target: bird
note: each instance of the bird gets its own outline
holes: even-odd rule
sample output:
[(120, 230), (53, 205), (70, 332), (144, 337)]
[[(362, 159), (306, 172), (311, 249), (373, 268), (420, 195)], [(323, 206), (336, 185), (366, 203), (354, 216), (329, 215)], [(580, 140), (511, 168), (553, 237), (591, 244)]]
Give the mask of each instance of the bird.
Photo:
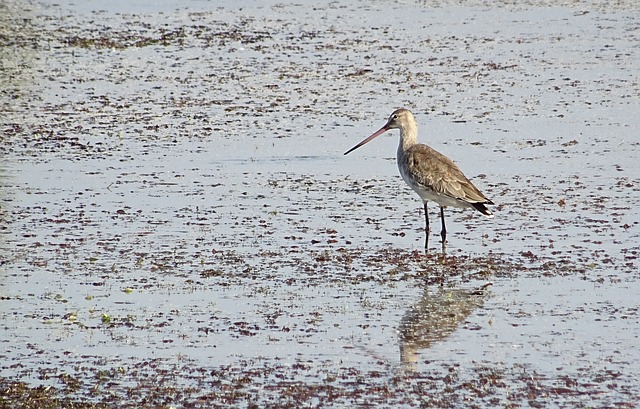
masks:
[(411, 111), (403, 108), (394, 111), (390, 116), (386, 124), (377, 131), (344, 153), (346, 155), (371, 141), (378, 136), (392, 129), (400, 129), (400, 138), (397, 153), (397, 164), (402, 178), (421, 199), (424, 207), (426, 236), (425, 241), (425, 252), (428, 253), (430, 226), (427, 205), (429, 201), (435, 202), (440, 206), (442, 253), (446, 253), (446, 231), (444, 209), (449, 206), (459, 208), (473, 208), (488, 218), (494, 218), (493, 213), (485, 206), (495, 204), (489, 199), (469, 180), (452, 160), (429, 146), (417, 142), (417, 123)]

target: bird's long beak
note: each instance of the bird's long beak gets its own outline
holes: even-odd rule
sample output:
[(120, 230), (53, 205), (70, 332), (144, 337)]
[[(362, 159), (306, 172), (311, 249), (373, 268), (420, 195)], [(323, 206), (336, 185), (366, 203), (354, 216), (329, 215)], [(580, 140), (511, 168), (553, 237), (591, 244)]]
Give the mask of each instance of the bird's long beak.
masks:
[(346, 155), (369, 142), (378, 136), (384, 133), (390, 129), (388, 126), (390, 124), (385, 124), (382, 128), (353, 147), (343, 154)]

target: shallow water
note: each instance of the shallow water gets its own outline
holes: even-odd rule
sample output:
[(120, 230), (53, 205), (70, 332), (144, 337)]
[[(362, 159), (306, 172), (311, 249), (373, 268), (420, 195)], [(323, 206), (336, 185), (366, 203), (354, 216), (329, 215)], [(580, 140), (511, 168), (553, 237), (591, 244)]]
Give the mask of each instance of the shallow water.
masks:
[[(640, 398), (638, 284), (640, 169), (639, 107), (639, 9), (630, 1), (603, 8), (587, 3), (524, 3), (519, 5), (367, 2), (296, 4), (132, 3), (28, 3), (17, 1), (3, 5), (2, 24), (16, 35), (2, 35), (2, 163), (0, 170), (2, 213), (0, 296), (0, 367), (4, 403), (26, 402), (13, 391), (18, 381), (31, 388), (54, 386), (48, 393), (67, 399), (121, 406), (177, 406), (256, 405), (268, 407), (392, 405), (402, 407), (630, 406)], [(395, 163), (396, 135), (380, 138), (346, 157), (342, 153), (381, 126), (394, 107), (410, 107), (420, 123), (421, 140), (451, 157), (494, 203), (495, 218), (489, 221), (469, 211), (447, 210), (448, 254), (443, 262), (435, 232), (430, 255), (422, 254), (423, 220), (418, 199), (401, 181)]]

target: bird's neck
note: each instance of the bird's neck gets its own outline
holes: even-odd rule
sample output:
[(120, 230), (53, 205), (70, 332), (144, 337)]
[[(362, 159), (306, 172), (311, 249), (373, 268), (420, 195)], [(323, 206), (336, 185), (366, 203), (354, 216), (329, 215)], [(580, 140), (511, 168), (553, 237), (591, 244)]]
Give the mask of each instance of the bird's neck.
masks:
[(401, 129), (400, 132), (400, 139), (398, 149), (398, 154), (405, 153), (409, 148), (417, 143), (417, 126), (409, 126)]

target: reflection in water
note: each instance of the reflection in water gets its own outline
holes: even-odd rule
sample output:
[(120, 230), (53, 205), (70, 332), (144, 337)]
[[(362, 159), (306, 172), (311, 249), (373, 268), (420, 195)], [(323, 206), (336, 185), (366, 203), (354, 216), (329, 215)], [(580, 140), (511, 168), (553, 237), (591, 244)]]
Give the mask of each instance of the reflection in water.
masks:
[(477, 289), (446, 289), (440, 288), (437, 292), (433, 293), (426, 288), (420, 301), (410, 308), (400, 322), (399, 333), (401, 361), (406, 368), (412, 370), (417, 370), (418, 350), (430, 348), (433, 343), (444, 339), (454, 332), (460, 323), (464, 321), (474, 310), (482, 305), (484, 301), (485, 289), (492, 283), (488, 283)]

